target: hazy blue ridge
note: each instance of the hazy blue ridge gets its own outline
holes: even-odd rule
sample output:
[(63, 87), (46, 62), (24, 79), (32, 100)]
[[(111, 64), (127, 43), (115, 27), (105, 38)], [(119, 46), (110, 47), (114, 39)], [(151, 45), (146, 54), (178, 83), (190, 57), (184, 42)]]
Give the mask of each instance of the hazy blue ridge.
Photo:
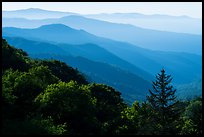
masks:
[[(61, 24), (53, 24), (51, 25), (47, 25), (34, 29), (29, 29), (7, 28), (3, 28), (3, 36), (16, 36), (25, 38), (33, 40), (43, 41), (61, 45), (59, 43), (70, 44), (84, 44), (91, 43), (95, 44), (122, 59), (147, 72), (153, 75), (155, 75), (162, 67), (166, 68), (168, 72), (174, 76), (174, 83), (188, 83), (200, 78), (202, 73), (201, 68), (202, 56), (193, 54), (177, 52), (170, 52), (154, 51), (145, 49), (138, 46), (127, 43), (104, 38), (93, 35), (83, 30), (77, 30)], [(138, 72), (133, 70), (134, 68), (127, 69), (132, 72)], [(121, 65), (123, 68), (127, 68), (127, 66)], [(190, 75), (186, 75), (187, 72)]]
[(14, 27), (31, 28), (35, 28), (39, 27), (43, 25), (54, 24), (63, 24), (71, 27), (77, 29), (82, 29), (88, 32), (98, 36), (112, 39), (131, 43), (131, 44), (138, 45), (141, 47), (149, 49), (165, 51), (187, 52), (201, 55), (202, 51), (202, 36), (200, 35), (191, 34), (183, 33), (178, 33), (165, 31), (161, 31), (150, 29), (146, 29), (132, 25), (128, 24), (114, 23), (88, 18), (82, 17), (84, 16), (74, 15), (69, 15), (71, 16), (67, 16), (60, 18), (47, 19), (39, 20), (32, 20), (16, 18), (3, 18), (2, 21), (3, 27), (6, 26)]

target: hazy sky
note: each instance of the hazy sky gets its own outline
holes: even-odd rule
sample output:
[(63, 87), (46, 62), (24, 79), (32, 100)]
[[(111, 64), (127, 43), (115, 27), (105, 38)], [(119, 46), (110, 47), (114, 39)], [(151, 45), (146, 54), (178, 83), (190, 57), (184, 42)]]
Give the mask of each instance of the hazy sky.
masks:
[(118, 12), (123, 13), (134, 12), (146, 14), (163, 14), (177, 16), (186, 15), (192, 17), (198, 18), (202, 18), (202, 2), (2, 2), (2, 10), (14, 10), (32, 8), (39, 8), (49, 10), (59, 11), (72, 12), (83, 14), (87, 14), (108, 13), (114, 13)]

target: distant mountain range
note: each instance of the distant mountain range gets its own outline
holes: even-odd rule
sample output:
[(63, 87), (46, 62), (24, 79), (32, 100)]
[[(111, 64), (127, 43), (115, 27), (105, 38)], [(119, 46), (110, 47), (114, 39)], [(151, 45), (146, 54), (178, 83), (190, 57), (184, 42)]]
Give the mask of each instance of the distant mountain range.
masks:
[(73, 15), (78, 15), (75, 13), (69, 12), (53, 11), (45, 10), (37, 8), (31, 8), (27, 9), (18, 10), (10, 11), (2, 11), (2, 15), (3, 17), (12, 18), (18, 18), (35, 19), (40, 19), (55, 18), (59, 18), (64, 16)]
[[(202, 19), (187, 17), (189, 16), (172, 16), (160, 14), (147, 15), (139, 13), (115, 13), (109, 14), (105, 13), (97, 14), (79, 14), (71, 12), (52, 11), (35, 8), (29, 8), (31, 9), (26, 9), (11, 11), (2, 11), (2, 17), (7, 18), (19, 18), (32, 19), (30, 20), (37, 19), (60, 18), (65, 16), (74, 15), (78, 15), (94, 19), (106, 21), (116, 23), (131, 24), (135, 26), (144, 28), (157, 30), (174, 32), (183, 33), (197, 34), (201, 35), (202, 33)], [(12, 26), (15, 27), (17, 26)]]
[(159, 31), (147, 29), (145, 29), (131, 25), (127, 24), (112, 23), (93, 19), (82, 17), (83, 16), (69, 15), (71, 16), (66, 16), (61, 18), (38, 20), (31, 20), (19, 18), (4, 18), (2, 19), (2, 23), (3, 27), (7, 27), (30, 28), (35, 28), (39, 27), (43, 25), (54, 24), (63, 24), (71, 27), (77, 29), (81, 29), (98, 36), (107, 38), (115, 40), (127, 42), (135, 45), (139, 45), (140, 47), (154, 50), (167, 51), (184, 52), (193, 53), (201, 55), (202, 53), (202, 37), (203, 36), (199, 35), (180, 33), (176, 33), (163, 31)]
[[(116, 41), (104, 38), (98, 37), (87, 32), (82, 30), (77, 30), (61, 24), (53, 24), (51, 25), (47, 25), (34, 29), (5, 28), (3, 28), (3, 36), (16, 37), (20, 37), (32, 40), (51, 43), (54, 44), (58, 44), (58, 47), (61, 43), (68, 44), (73, 44), (71, 45), (82, 44), (93, 43), (106, 50), (112, 54), (129, 63), (135, 66), (139, 69), (134, 69), (133, 67), (129, 67), (123, 64), (117, 65), (131, 72), (139, 75), (138, 71), (139, 70), (143, 70), (153, 75), (159, 72), (162, 67), (165, 67), (167, 71), (174, 76), (174, 83), (187, 83), (193, 80), (201, 78), (202, 70), (202, 57), (199, 55), (185, 53), (173, 52), (169, 52), (153, 51), (145, 49), (123, 42)], [(112, 64), (110, 60), (115, 59), (111, 57), (106, 59), (110, 61), (108, 63)], [(144, 74), (143, 78), (146, 78)], [(98, 49), (101, 51), (101, 49), (97, 48)], [(89, 59), (93, 59), (92, 60), (96, 57)], [(114, 62), (116, 61), (111, 61)]]
[(83, 15), (86, 17), (94, 19), (106, 21), (116, 23), (120, 23), (131, 24), (140, 27), (144, 28), (157, 30), (174, 32), (181, 33), (199, 34), (200, 36), (202, 33), (202, 19), (197, 18), (193, 18), (188, 16), (182, 15), (184, 16), (173, 16), (158, 14), (146, 15), (138, 13), (115, 13), (109, 14), (103, 13), (101, 14), (95, 14)]

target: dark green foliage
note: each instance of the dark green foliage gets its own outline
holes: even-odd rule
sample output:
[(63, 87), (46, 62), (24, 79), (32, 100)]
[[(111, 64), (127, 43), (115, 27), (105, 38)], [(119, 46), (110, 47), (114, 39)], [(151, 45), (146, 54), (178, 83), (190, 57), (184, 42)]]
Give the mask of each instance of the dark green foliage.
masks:
[(13, 93), (13, 89), (15, 80), (19, 75), (21, 75), (22, 72), (16, 71), (11, 70), (13, 69), (9, 69), (5, 71), (2, 77), (2, 98), (3, 102), (2, 100), (3, 105), (14, 104), (17, 98)]
[[(32, 68), (27, 72), (21, 72), (9, 70), (6, 70), (2, 78), (3, 96), (3, 104), (8, 104), (9, 106), (7, 107), (12, 107), (14, 112), (10, 113), (9, 112), (9, 116), (10, 114), (14, 115), (10, 117), (15, 117), (22, 118), (31, 111), (32, 111), (33, 107), (32, 105), (34, 100), (37, 96), (39, 94), (47, 87), (47, 85), (58, 82), (59, 80), (58, 78), (51, 74), (50, 70), (43, 66), (39, 66), (39, 67)], [(14, 106), (10, 104), (15, 104), (15, 106)]]
[(64, 122), (65, 122), (70, 125), (71, 131), (72, 129), (73, 134), (79, 134), (83, 133), (86, 134), (90, 133), (95, 132), (94, 126), (96, 126), (94, 114), (94, 101), (91, 97), (90, 92), (87, 88), (86, 86), (79, 86), (76, 82), (72, 81), (68, 82), (70, 83), (59, 82), (61, 83), (49, 85), (46, 89), (45, 92), (41, 93), (36, 99), (36, 103), (40, 104), (39, 110), (43, 115), (47, 116), (51, 116), (53, 117), (55, 122), (60, 124)]
[(2, 52), (3, 50), (2, 55), (2, 70), (9, 69), (7, 68), (12, 68), (14, 70), (18, 70), (16, 69), (23, 71), (27, 70), (29, 67), (30, 66), (26, 63), (28, 62), (27, 53), (20, 49), (17, 49), (9, 45), (6, 40), (2, 38)]
[(52, 74), (59, 78), (64, 82), (70, 82), (68, 81), (73, 80), (77, 81), (78, 84), (88, 84), (88, 83), (84, 77), (77, 69), (72, 69), (74, 68), (70, 67), (63, 62), (62, 62), (55, 60), (41, 60), (43, 61), (39, 61), (38, 60), (37, 65), (41, 65), (46, 66), (51, 70)]
[(65, 130), (66, 124), (62, 124), (56, 125), (54, 124), (52, 118), (50, 117), (44, 119), (38, 116), (39, 117), (31, 118), (33, 119), (27, 118), (24, 120), (16, 120), (18, 119), (11, 120), (9, 119), (3, 120), (3, 124), (2, 133), (6, 135), (62, 135), (62, 134), (67, 131)]
[(199, 97), (199, 98), (192, 100), (186, 108), (182, 116), (184, 122), (182, 126), (181, 134), (187, 135), (191, 134), (189, 135), (201, 135), (202, 133), (202, 98)]
[(89, 87), (89, 88), (91, 92), (91, 96), (96, 99), (96, 103), (95, 101), (96, 107), (95, 114), (98, 121), (102, 127), (101, 132), (101, 134), (114, 134), (116, 131), (117, 125), (119, 121), (121, 111), (124, 109), (125, 105), (122, 98), (121, 97), (121, 93), (117, 91), (111, 87), (103, 84), (91, 84)]
[(14, 88), (14, 93), (19, 99), (19, 101), (23, 101), (22, 104), (27, 103), (26, 101), (27, 99), (29, 103), (31, 99), (32, 100), (39, 94), (47, 87), (47, 85), (58, 82), (59, 80), (59, 79), (51, 74), (50, 70), (43, 66), (39, 66), (39, 67), (32, 68), (27, 72), (21, 73), (23, 74), (19, 76), (15, 79)]
[(102, 122), (109, 120), (113, 117), (111, 116), (117, 116), (119, 111), (120, 112), (123, 108), (124, 104), (123, 105), (123, 101), (120, 95), (122, 94), (111, 87), (108, 86), (103, 84), (91, 84), (89, 87), (89, 88), (91, 92), (92, 97), (96, 98), (96, 104), (98, 111), (97, 115), (99, 120)]
[(151, 120), (152, 113), (150, 104), (149, 104), (145, 102), (141, 103), (141, 104), (137, 101), (135, 101), (132, 105), (131, 107), (128, 107), (123, 110), (121, 114), (121, 125), (119, 125), (119, 134), (130, 135), (152, 135), (154, 129), (152, 125), (152, 118)]
[(134, 111), (132, 112), (137, 111), (136, 115), (138, 119), (137, 118), (138, 123), (137, 124), (138, 130), (137, 135), (151, 135), (153, 130), (154, 130), (153, 125), (152, 127), (152, 122), (153, 122), (151, 118), (152, 116), (151, 105), (149, 103), (145, 102), (142, 102), (140, 105), (137, 101), (132, 105), (132, 109), (130, 110)]
[(139, 117), (140, 117), (138, 112), (139, 106), (138, 102), (136, 102), (131, 106), (133, 107), (126, 107), (121, 113), (121, 123), (118, 128), (118, 132), (119, 134), (134, 135), (138, 133), (139, 125)]

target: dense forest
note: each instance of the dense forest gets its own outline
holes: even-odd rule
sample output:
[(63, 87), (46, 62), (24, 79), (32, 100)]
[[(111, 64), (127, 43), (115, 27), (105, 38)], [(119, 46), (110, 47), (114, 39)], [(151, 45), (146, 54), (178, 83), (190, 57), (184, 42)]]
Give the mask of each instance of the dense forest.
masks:
[(2, 38), (2, 134), (47, 135), (202, 135), (202, 97), (194, 98), (190, 100), (178, 100), (176, 97), (176, 90), (171, 83), (172, 79), (171, 75), (166, 74), (165, 69), (161, 69), (156, 76), (155, 81), (152, 82), (152, 89), (150, 89), (145, 101), (141, 102), (135, 101), (132, 105), (128, 105), (123, 99), (120, 92), (109, 86), (104, 84), (90, 83), (82, 73), (61, 61), (55, 60), (43, 60), (30, 58), (26, 52), (9, 45), (6, 40)]

